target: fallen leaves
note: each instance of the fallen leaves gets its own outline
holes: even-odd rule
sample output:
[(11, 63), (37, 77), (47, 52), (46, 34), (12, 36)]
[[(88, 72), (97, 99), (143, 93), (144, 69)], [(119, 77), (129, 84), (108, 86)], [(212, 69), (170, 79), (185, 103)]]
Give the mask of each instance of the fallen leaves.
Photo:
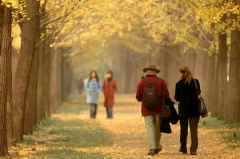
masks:
[[(15, 151), (19, 153), (14, 155), (23, 158), (58, 158), (60, 155), (60, 158), (94, 158), (99, 159), (103, 158), (120, 159), (140, 159), (151, 158), (172, 159), (176, 158), (180, 159), (193, 158), (209, 159), (230, 158), (240, 158), (240, 153), (239, 148), (232, 149), (228, 147), (229, 145), (222, 139), (220, 134), (214, 129), (199, 128), (199, 147), (197, 156), (184, 155), (178, 152), (179, 146), (179, 134), (180, 130), (179, 125), (173, 125), (172, 127), (173, 133), (169, 135), (162, 134), (161, 144), (163, 148), (162, 152), (153, 157), (147, 156), (148, 148), (146, 138), (144, 120), (140, 120), (140, 103), (137, 103), (132, 95), (118, 95), (116, 99), (116, 105), (114, 108), (114, 119), (110, 120), (106, 119), (106, 112), (104, 107), (99, 104), (99, 108), (97, 118), (96, 120), (90, 120), (89, 118), (88, 105), (82, 103), (80, 106), (78, 102), (67, 104), (51, 117), (53, 118), (43, 123), (39, 130), (35, 131), (33, 135), (25, 136), (25, 140), (30, 142), (20, 145)], [(190, 147), (190, 134), (189, 132), (188, 147)], [(101, 103), (103, 97), (100, 95)]]

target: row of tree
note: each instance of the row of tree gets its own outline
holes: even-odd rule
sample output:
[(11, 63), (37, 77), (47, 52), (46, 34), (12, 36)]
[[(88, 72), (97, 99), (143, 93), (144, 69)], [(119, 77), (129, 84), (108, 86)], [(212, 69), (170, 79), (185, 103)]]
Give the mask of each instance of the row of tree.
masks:
[[(8, 1), (0, 1), (2, 4), (0, 7), (0, 85), (0, 157), (4, 156), (8, 154), (8, 149), (23, 140), (23, 135), (32, 134), (34, 127), (42, 120), (49, 117), (61, 104), (70, 92), (72, 76), (72, 67), (68, 59), (62, 56), (62, 54), (67, 48), (62, 47), (56, 48), (50, 47), (50, 45), (54, 39), (50, 38), (46, 38), (47, 25), (43, 24), (43, 17), (48, 17), (45, 11), (47, 1), (46, 0), (40, 8), (40, 1), (29, 0), (19, 2), (20, 7), (16, 11)], [(12, 30), (12, 27), (18, 24), (20, 27), (21, 41), (19, 50), (12, 46), (13, 37), (11, 33), (17, 30)], [(27, 13), (26, 17), (21, 10), (21, 5), (23, 10), (23, 11)], [(18, 15), (17, 19), (13, 19), (14, 15)], [(43, 38), (40, 36), (44, 34)]]
[[(193, 76), (200, 80), (202, 90), (202, 94), (212, 115), (227, 120), (236, 122), (240, 122), (239, 112), (240, 102), (240, 60), (240, 36), (239, 32), (240, 10), (240, 2), (235, 0), (229, 1), (213, 0), (193, 1), (189, 0), (183, 1), (162, 1), (152, 1), (148, 10), (141, 10), (141, 3), (138, 4), (140, 14), (136, 14), (134, 6), (132, 6), (134, 19), (129, 18), (123, 19), (119, 18), (119, 23), (126, 26), (120, 32), (107, 37), (98, 35), (99, 38), (95, 39), (93, 43), (89, 42), (86, 46), (76, 46), (76, 48), (84, 50), (86, 54), (92, 55), (81, 60), (92, 57), (93, 64), (91, 64), (92, 68), (96, 68), (100, 64), (96, 61), (110, 58), (112, 61), (109, 67), (114, 70), (119, 87), (119, 93), (135, 93), (137, 83), (143, 75), (142, 69), (149, 64), (156, 64), (161, 70), (160, 76), (164, 78), (168, 83), (169, 90), (172, 98), (174, 98), (175, 85), (179, 78), (179, 73), (178, 68), (183, 65), (187, 65), (191, 69)], [(104, 42), (105, 48), (103, 52), (108, 53), (97, 55), (99, 46)], [(77, 73), (83, 70), (83, 66), (80, 62), (75, 64)], [(117, 11), (124, 10), (120, 4)], [(97, 48), (89, 51), (88, 47)], [(83, 55), (81, 53), (73, 56)]]

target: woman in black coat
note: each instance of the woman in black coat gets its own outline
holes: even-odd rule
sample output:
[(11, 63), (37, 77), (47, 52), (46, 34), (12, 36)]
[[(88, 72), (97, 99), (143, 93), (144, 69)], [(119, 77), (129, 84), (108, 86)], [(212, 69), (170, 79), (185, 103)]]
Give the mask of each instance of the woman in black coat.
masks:
[(178, 109), (178, 113), (180, 120), (180, 125), (181, 129), (180, 134), (180, 138), (181, 146), (179, 151), (183, 153), (187, 153), (187, 146), (188, 126), (188, 121), (190, 125), (191, 138), (191, 142), (192, 141), (190, 150), (191, 154), (192, 155), (196, 155), (196, 153), (198, 146), (198, 126), (200, 115), (198, 108), (198, 97), (199, 95), (196, 90), (195, 85), (195, 81), (198, 86), (199, 90), (201, 93), (199, 81), (197, 79), (193, 79), (190, 71), (188, 67), (184, 66), (179, 69), (180, 73), (181, 80), (176, 84), (175, 95), (175, 100), (179, 102)]

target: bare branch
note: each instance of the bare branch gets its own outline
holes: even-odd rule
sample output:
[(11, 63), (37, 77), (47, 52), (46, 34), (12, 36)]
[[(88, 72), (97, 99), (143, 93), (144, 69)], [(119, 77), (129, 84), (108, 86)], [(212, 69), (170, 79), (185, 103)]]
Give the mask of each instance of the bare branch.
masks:
[(190, 0), (184, 0), (188, 2), (186, 3), (188, 3), (198, 8), (198, 6)]
[(58, 13), (58, 11), (62, 9), (64, 6), (63, 4), (62, 6), (55, 10), (50, 11), (45, 14), (45, 15), (40, 18), (45, 19), (47, 19), (49, 16), (54, 15), (57, 13)]
[(201, 36), (202, 35), (205, 39), (205, 40), (211, 44), (212, 44), (212, 43), (200, 29)]
[[(55, 31), (60, 27), (58, 25), (52, 32), (51, 34), (50, 34), (34, 46), (37, 47), (41, 44), (41, 43), (47, 39), (52, 35), (56, 32)], [(69, 16), (67, 15), (71, 15), (70, 14), (74, 8), (80, 1), (76, 2), (78, 3), (75, 3), (68, 13), (67, 13), (61, 23), (61, 26), (63, 26), (67, 17)]]
[(42, 14), (43, 13), (46, 7), (47, 1), (49, 0), (45, 0), (43, 5), (41, 9)]
[(37, 47), (43, 42), (47, 39), (52, 35), (53, 35), (53, 34), (57, 29), (59, 27), (56, 27), (52, 32), (51, 34), (50, 34), (39, 42), (34, 46)]
[(46, 22), (41, 24), (40, 27), (41, 28), (44, 26), (59, 20), (65, 17), (66, 16), (68, 16), (66, 14), (62, 16), (52, 20)]

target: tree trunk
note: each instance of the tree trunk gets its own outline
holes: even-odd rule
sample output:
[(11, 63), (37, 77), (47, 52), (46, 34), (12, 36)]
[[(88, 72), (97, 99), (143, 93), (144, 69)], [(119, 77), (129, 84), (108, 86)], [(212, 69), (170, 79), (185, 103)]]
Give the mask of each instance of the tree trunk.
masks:
[(187, 62), (188, 66), (191, 71), (193, 77), (194, 76), (195, 78), (196, 63), (197, 58), (197, 54), (195, 50), (193, 49), (189, 49), (186, 54), (187, 54)]
[(178, 66), (177, 58), (179, 54), (179, 46), (172, 46), (168, 49), (171, 53), (172, 54), (167, 53), (166, 65), (167, 67), (167, 79), (168, 89), (170, 93), (170, 96), (171, 99), (174, 99), (174, 93), (172, 93), (170, 92), (175, 92), (175, 86), (178, 81), (179, 81), (180, 77), (179, 73)]
[(165, 57), (166, 55), (164, 54), (168, 54), (166, 52), (160, 49), (159, 52), (158, 58), (159, 56), (158, 61), (158, 65), (161, 71), (160, 75), (162, 79), (163, 78), (165, 81), (166, 79), (166, 74), (167, 76), (166, 71), (166, 63), (165, 65), (166, 62)]
[[(12, 108), (12, 55), (11, 46), (12, 38), (9, 42), (7, 58), (8, 63), (7, 74), (7, 135), (8, 147), (14, 145), (13, 127), (13, 123)], [(11, 28), (10, 30), (12, 23), (12, 9), (10, 8), (8, 9), (6, 9), (6, 13), (5, 18), (8, 19), (8, 22), (5, 24), (9, 25), (5, 28), (4, 28), (3, 32), (8, 32), (5, 34), (9, 37), (7, 38), (11, 38)]]
[(73, 67), (69, 61), (69, 67), (70, 65), (69, 70), (69, 76), (68, 89), (68, 95), (72, 92), (72, 88), (73, 78)]
[[(33, 129), (34, 127), (37, 123), (37, 101), (38, 83), (38, 57), (39, 57), (37, 48), (33, 54), (32, 64), (30, 76), (30, 80), (28, 86), (28, 92), (27, 96), (25, 112), (24, 125), (24, 133), (25, 135), (34, 133), (33, 132)], [(37, 44), (40, 40), (40, 30), (39, 26), (37, 32), (36, 42)], [(40, 23), (40, 18), (38, 15), (38, 27)]]
[(207, 82), (205, 81), (206, 77), (206, 73), (207, 67), (206, 62), (208, 57), (208, 53), (203, 51), (198, 51), (197, 53), (196, 68), (195, 72), (195, 76), (193, 76), (193, 77), (198, 79), (200, 83), (201, 91), (202, 96), (205, 97), (206, 95), (206, 91), (207, 93), (206, 88), (207, 90), (206, 86)]
[(36, 47), (35, 49), (38, 26), (39, 6), (39, 1), (27, 0), (26, 1), (27, 8), (26, 9), (28, 17), (26, 17), (31, 19), (29, 20), (24, 20), (23, 22), (19, 23), (21, 30), (21, 35), (22, 41), (21, 39), (20, 57), (18, 63), (15, 80), (14, 83), (13, 103), (14, 115), (14, 129), (15, 127), (14, 133), (16, 141), (19, 142), (23, 139), (23, 132), (25, 112), (28, 87), (30, 77), (32, 61), (33, 59), (33, 54), (35, 53), (36, 49)]
[(216, 62), (215, 64), (216, 59), (214, 54), (212, 57), (208, 57), (207, 60), (206, 77), (204, 81), (205, 83), (206, 81), (206, 87), (203, 89), (207, 89), (204, 91), (206, 92), (204, 97), (205, 101), (205, 102), (208, 107), (207, 107), (209, 112), (213, 114), (215, 113), (216, 109), (214, 99), (214, 95), (216, 92), (215, 93), (213, 88), (214, 82), (214, 80), (213, 80), (216, 73), (215, 70), (215, 66)]
[(240, 104), (239, 100), (240, 96), (239, 91), (240, 83), (239, 85), (240, 79), (240, 71), (239, 73), (240, 65), (239, 67), (240, 59), (240, 32), (237, 30), (233, 30), (231, 33), (231, 40), (230, 59), (230, 66), (229, 85), (229, 95), (228, 93), (229, 104), (230, 108), (226, 108), (229, 110), (228, 115), (228, 119), (235, 122), (239, 122), (240, 121), (239, 112), (240, 112), (239, 109)]
[(37, 83), (37, 55), (36, 50), (35, 53), (33, 55), (32, 65), (31, 70), (30, 79), (28, 88), (28, 92), (27, 96), (25, 112), (24, 123), (24, 133), (25, 135), (32, 134), (33, 132), (33, 127), (36, 123), (37, 119)]
[[(4, 12), (4, 7), (0, 5), (0, 51), (1, 51), (2, 40), (3, 28)], [(2, 52), (0, 52), (0, 53), (1, 53)]]
[[(0, 26), (2, 23), (2, 27), (0, 27), (0, 33), (1, 37), (0, 42), (0, 82), (1, 83), (0, 88), (0, 135), (0, 157), (4, 157), (8, 152), (8, 146), (7, 137), (7, 123), (10, 121), (11, 123), (11, 117), (10, 120), (11, 115), (11, 110), (7, 112), (7, 105), (10, 106), (11, 109), (11, 102), (7, 100), (12, 97), (8, 95), (8, 88), (9, 84), (7, 81), (9, 76), (8, 75), (8, 70), (11, 73), (9, 66), (10, 65), (11, 65), (10, 61), (11, 61), (9, 54), (10, 53), (11, 41), (11, 17), (12, 19), (11, 12), (11, 8), (7, 8), (6, 6), (0, 6)], [(6, 116), (9, 115), (10, 115), (10, 116)]]
[(12, 50), (12, 66), (11, 64), (12, 70), (12, 81), (16, 80), (15, 79), (15, 75), (18, 61), (19, 57), (19, 52), (18, 54), (17, 50), (15, 50), (12, 46), (11, 52)]
[(51, 63), (50, 61), (51, 67), (51, 74), (50, 79), (51, 77), (50, 86), (51, 84), (50, 89), (51, 87), (50, 92), (51, 90), (50, 94), (50, 97), (51, 113), (54, 113), (56, 111), (57, 107), (57, 56), (58, 52), (57, 51), (59, 50), (51, 48)]
[(58, 100), (57, 106), (59, 107), (62, 103), (62, 49), (60, 49), (60, 53), (57, 54), (57, 95), (58, 93), (57, 98), (57, 102)]
[[(64, 102), (66, 99), (66, 84), (65, 86), (66, 80), (66, 59), (62, 54), (62, 67), (61, 65), (62, 73), (62, 82), (61, 80), (62, 88), (62, 98)], [(64, 49), (63, 50), (64, 52)]]
[(228, 51), (227, 44), (227, 38), (226, 34), (220, 34), (219, 37), (219, 41), (218, 58), (218, 95), (218, 117), (220, 118), (224, 118), (226, 114), (227, 109), (229, 109), (226, 106), (226, 100), (228, 95), (227, 94), (227, 49)]
[[(42, 42), (38, 47), (38, 68), (39, 66), (38, 75), (38, 81), (37, 98), (37, 120), (39, 121), (45, 118), (45, 101), (46, 97), (45, 90), (45, 62), (46, 64), (45, 57), (45, 42)], [(43, 29), (41, 32), (42, 33), (44, 33)]]
[(218, 113), (218, 104), (219, 102), (218, 97), (218, 93), (219, 89), (218, 84), (219, 83), (218, 76), (219, 69), (218, 64), (218, 56), (215, 56), (214, 59), (215, 63), (214, 67), (214, 70), (215, 74), (214, 72), (213, 83), (212, 87), (213, 91), (213, 95), (212, 93), (213, 99), (212, 97), (211, 102), (214, 104), (210, 106), (211, 108), (210, 107), (211, 111), (211, 116), (217, 117)]
[(44, 56), (45, 56), (44, 58), (45, 62), (44, 77), (45, 83), (44, 88), (45, 98), (44, 102), (45, 100), (44, 106), (45, 104), (45, 117), (48, 118), (50, 117), (51, 113), (50, 96), (50, 72), (51, 74), (50, 68), (51, 70), (50, 61), (50, 57), (51, 59), (50, 52), (50, 48), (49, 43), (46, 43), (45, 48), (45, 52)]

